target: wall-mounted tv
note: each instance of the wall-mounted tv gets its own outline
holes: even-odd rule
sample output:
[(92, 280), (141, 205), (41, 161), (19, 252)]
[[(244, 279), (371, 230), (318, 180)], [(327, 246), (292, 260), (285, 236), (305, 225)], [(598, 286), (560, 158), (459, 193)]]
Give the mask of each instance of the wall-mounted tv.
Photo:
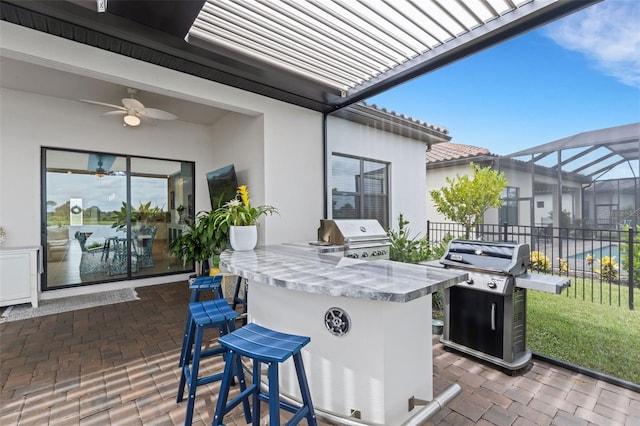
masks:
[(234, 165), (232, 164), (210, 172), (206, 173), (212, 209), (215, 209), (235, 197), (238, 185)]

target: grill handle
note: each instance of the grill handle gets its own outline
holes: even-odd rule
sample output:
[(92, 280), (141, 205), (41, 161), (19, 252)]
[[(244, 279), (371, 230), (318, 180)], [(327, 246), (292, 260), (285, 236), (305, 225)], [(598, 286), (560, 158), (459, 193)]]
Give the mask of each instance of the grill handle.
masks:
[(494, 331), (496, 330), (496, 304), (494, 303), (492, 303), (491, 308), (491, 330)]

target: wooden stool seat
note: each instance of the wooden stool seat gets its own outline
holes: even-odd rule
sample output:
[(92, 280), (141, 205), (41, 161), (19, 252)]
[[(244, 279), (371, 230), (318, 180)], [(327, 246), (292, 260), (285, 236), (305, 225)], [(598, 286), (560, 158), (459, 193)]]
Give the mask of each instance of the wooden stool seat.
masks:
[(223, 275), (216, 275), (214, 276), (202, 276), (198, 277), (188, 286), (191, 291), (191, 295), (190, 302), (195, 302), (199, 301), (201, 293), (208, 291), (212, 291), (215, 298), (223, 299), (222, 286), (221, 287)]
[[(260, 401), (268, 402), (269, 406), (270, 426), (280, 425), (279, 409), (281, 408), (294, 414), (287, 424), (294, 425), (306, 417), (308, 425), (317, 425), (301, 354), (301, 349), (311, 341), (309, 337), (288, 334), (276, 331), (252, 323), (219, 338), (218, 343), (227, 350), (225, 357), (225, 369), (223, 375), (222, 382), (214, 416), (213, 426), (221, 425), (225, 415), (241, 402), (247, 402), (252, 395), (253, 414), (252, 412), (253, 425), (258, 425), (260, 421)], [(280, 400), (279, 395), (278, 366), (283, 362), (292, 357), (293, 358), (302, 397), (302, 406), (296, 406)], [(233, 377), (233, 370), (241, 356), (251, 358), (253, 362), (253, 377), (252, 384), (243, 390), (231, 401), (227, 403), (229, 390)], [(268, 364), (268, 394), (261, 392), (260, 387), (261, 366), (263, 362)]]

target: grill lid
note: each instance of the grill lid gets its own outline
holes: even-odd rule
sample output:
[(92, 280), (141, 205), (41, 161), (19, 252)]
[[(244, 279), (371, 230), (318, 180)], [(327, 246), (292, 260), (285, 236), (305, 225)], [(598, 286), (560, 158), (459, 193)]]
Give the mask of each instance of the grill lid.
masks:
[(318, 241), (328, 242), (337, 245), (341, 245), (357, 243), (387, 241), (388, 237), (385, 231), (378, 221), (374, 219), (337, 219), (333, 220), (323, 219), (318, 230)]
[(449, 243), (445, 253), (440, 262), (446, 266), (467, 269), (477, 269), (517, 276), (525, 273), (530, 265), (530, 250), (528, 244), (503, 243), (497, 243), (477, 241), (453, 240)]

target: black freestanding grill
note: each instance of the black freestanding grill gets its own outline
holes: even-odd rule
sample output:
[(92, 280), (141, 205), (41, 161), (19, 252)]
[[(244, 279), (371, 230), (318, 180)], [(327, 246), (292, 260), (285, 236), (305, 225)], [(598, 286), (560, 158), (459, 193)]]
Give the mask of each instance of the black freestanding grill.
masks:
[(492, 363), (512, 372), (527, 367), (531, 358), (531, 352), (526, 349), (526, 288), (558, 293), (570, 283), (568, 278), (547, 276), (527, 273), (530, 263), (530, 250), (528, 244), (496, 243), (476, 241), (453, 240), (449, 244), (445, 253), (440, 262), (446, 268), (453, 268), (468, 271), (469, 279), (445, 290), (445, 325), (441, 341), (444, 346), (458, 350)]

